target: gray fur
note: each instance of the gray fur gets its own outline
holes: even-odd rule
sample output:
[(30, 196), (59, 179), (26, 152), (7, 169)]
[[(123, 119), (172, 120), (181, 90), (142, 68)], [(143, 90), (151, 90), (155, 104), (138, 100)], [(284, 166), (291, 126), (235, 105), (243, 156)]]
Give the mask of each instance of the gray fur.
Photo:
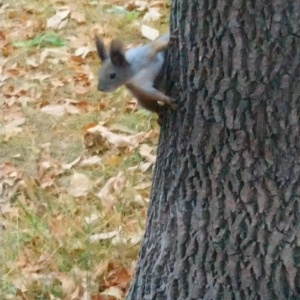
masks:
[(161, 102), (169, 106), (173, 109), (176, 109), (176, 105), (172, 103), (171, 99), (161, 91), (154, 87), (155, 80), (159, 78), (163, 71), (165, 57), (164, 53), (169, 44), (170, 34), (168, 33), (156, 40), (147, 44), (137, 47), (132, 48), (124, 52), (123, 47), (121, 42), (117, 40), (113, 40), (110, 49), (108, 57), (103, 43), (100, 38), (96, 38), (96, 45), (99, 56), (102, 61), (102, 65), (99, 70), (98, 86), (98, 90), (104, 92), (109, 92), (113, 91), (124, 84), (138, 100), (141, 105), (147, 109), (161, 115), (161, 107), (157, 102)]
[[(162, 52), (158, 53), (154, 58), (150, 58), (151, 52), (151, 42), (141, 46), (135, 47), (123, 52), (122, 44), (118, 40), (113, 40), (109, 53), (106, 57), (107, 50), (99, 49), (99, 44), (105, 48), (101, 39), (97, 36), (96, 41), (98, 54), (103, 63), (99, 70), (98, 85), (98, 90), (105, 92), (110, 92), (127, 83), (134, 84), (138, 86), (153, 86), (153, 83), (156, 77), (159, 73), (164, 63), (164, 53)], [(169, 41), (169, 32), (158, 39), (159, 40)]]

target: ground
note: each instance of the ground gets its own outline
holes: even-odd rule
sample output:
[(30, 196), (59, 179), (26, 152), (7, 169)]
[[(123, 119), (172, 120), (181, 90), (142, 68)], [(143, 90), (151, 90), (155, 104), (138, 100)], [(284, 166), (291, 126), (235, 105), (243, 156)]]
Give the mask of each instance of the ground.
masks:
[[(0, 276), (0, 299), (123, 299), (131, 280), (145, 223), (149, 191), (159, 129), (156, 116), (136, 107), (136, 102), (124, 88), (105, 95), (97, 91), (97, 70), (100, 63), (96, 53), (93, 38), (96, 33), (101, 34), (106, 44), (115, 36), (121, 37), (127, 47), (148, 42), (141, 32), (143, 23), (163, 33), (168, 30), (168, 7), (165, 1), (152, 1), (34, 0), (7, 1), (0, 2), (0, 41), (1, 45), (0, 68), (0, 231)], [(144, 35), (154, 35), (148, 28), (143, 28)]]

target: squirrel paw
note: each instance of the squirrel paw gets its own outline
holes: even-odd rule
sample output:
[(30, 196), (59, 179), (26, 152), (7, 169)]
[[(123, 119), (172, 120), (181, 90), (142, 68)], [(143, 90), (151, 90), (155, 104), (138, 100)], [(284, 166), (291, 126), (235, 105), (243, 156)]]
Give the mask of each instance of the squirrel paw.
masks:
[(174, 103), (173, 102), (170, 106), (171, 109), (175, 111), (178, 110), (178, 105)]
[(178, 36), (179, 30), (177, 27), (172, 33), (169, 38), (169, 45), (173, 45), (178, 42)]
[[(163, 125), (162, 124), (164, 112), (165, 112), (163, 106), (161, 106), (161, 109), (157, 111), (158, 118), (157, 121), (159, 126)], [(166, 106), (169, 107), (173, 110), (174, 110), (174, 111), (178, 109), (179, 107), (178, 105), (172, 102), (171, 102)]]
[(170, 102), (169, 107), (173, 110), (178, 110), (179, 106), (173, 102)]

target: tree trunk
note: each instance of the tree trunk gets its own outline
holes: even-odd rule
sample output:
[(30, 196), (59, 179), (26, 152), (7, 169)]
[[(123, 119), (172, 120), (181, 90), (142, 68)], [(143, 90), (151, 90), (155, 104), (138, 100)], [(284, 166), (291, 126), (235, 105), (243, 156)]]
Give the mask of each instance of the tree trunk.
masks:
[(258, 299), (300, 299), (300, 67), (300, 1), (282, 0), (230, 0), (172, 0), (171, 28), (179, 28), (178, 48), (171, 50), (170, 65), (170, 82), (176, 82), (170, 94), (178, 101), (180, 109), (175, 112), (167, 111), (162, 125), (145, 235), (141, 248), (135, 275), (126, 300)]

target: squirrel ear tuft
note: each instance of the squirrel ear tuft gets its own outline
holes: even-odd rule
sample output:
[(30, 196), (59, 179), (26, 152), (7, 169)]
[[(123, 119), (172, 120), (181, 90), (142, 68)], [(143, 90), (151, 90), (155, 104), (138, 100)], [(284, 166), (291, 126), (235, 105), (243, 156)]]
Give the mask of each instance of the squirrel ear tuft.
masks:
[(118, 67), (124, 67), (129, 65), (129, 64), (124, 54), (123, 45), (121, 41), (116, 39), (114, 39), (113, 41), (112, 39), (110, 50), (110, 57), (112, 64)]
[(99, 56), (102, 61), (106, 60), (108, 58), (108, 54), (102, 39), (100, 36), (96, 35), (95, 37), (95, 41), (97, 50)]

